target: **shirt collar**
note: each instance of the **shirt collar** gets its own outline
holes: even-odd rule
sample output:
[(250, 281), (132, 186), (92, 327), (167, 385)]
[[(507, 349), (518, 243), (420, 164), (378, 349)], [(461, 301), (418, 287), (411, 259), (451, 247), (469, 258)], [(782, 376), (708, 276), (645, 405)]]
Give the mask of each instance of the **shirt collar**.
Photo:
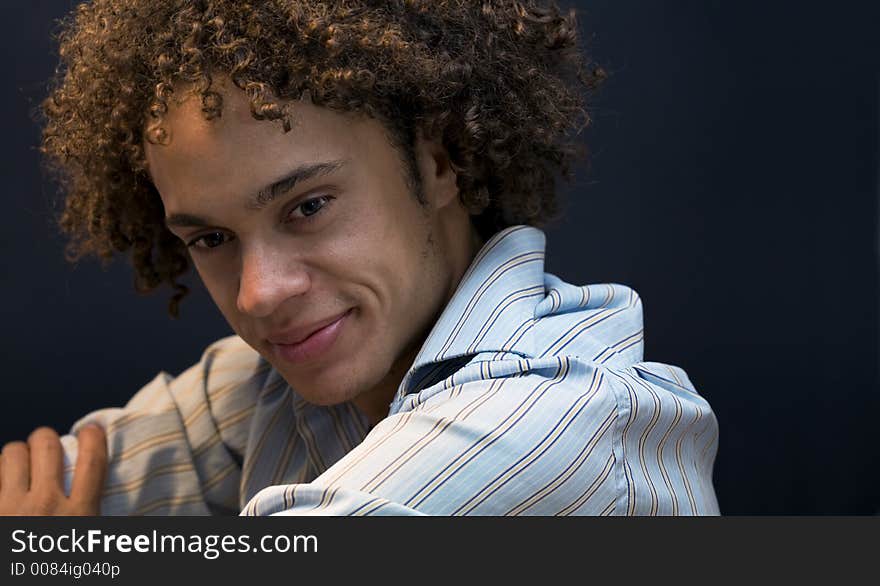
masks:
[(535, 316), (535, 307), (545, 295), (544, 276), (545, 234), (539, 229), (520, 225), (504, 229), (489, 239), (477, 254), (461, 280), (455, 292), (427, 337), (412, 366), (401, 383), (395, 401), (423, 386), (425, 371), (440, 363), (449, 362), (464, 363), (471, 357), (484, 352), (511, 352), (527, 358), (531, 354), (517, 335)]

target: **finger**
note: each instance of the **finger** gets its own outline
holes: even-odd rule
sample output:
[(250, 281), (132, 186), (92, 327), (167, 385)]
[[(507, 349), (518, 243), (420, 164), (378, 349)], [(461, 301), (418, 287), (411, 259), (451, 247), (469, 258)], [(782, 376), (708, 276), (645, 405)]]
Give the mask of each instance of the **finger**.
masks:
[(17, 441), (8, 443), (4, 446), (0, 455), (2, 455), (2, 469), (0, 469), (0, 486), (2, 486), (4, 492), (24, 493), (28, 491), (30, 475), (29, 452), (27, 445), (23, 442)]
[(31, 480), (31, 490), (63, 491), (63, 454), (58, 434), (49, 427), (40, 427), (32, 432), (28, 439), (28, 443), (30, 454)]
[(106, 437), (103, 429), (96, 425), (88, 425), (78, 432), (78, 452), (70, 496), (71, 500), (88, 505), (97, 510), (106, 475), (107, 459), (107, 452)]

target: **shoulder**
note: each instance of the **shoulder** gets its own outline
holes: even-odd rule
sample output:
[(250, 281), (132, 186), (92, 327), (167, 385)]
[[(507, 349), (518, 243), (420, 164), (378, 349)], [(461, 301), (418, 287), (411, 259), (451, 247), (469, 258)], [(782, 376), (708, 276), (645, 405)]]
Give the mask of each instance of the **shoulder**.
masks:
[(208, 402), (212, 408), (228, 407), (227, 403), (237, 404), (243, 401), (249, 401), (265, 387), (277, 374), (263, 357), (238, 336), (228, 336), (215, 341), (205, 348), (199, 360), (175, 377), (163, 372), (159, 374), (152, 384), (163, 383), (179, 401), (189, 403)]
[(232, 335), (218, 340), (210, 344), (204, 351), (199, 362), (189, 370), (195, 370), (199, 375), (210, 379), (211, 385), (222, 384), (237, 380), (245, 380), (265, 374), (270, 370), (270, 365), (261, 355), (238, 336)]
[(501, 360), (475, 360), (445, 380), (406, 399), (402, 411), (423, 418), (459, 438), (456, 450), (491, 453), (490, 460), (527, 474), (520, 479), (520, 486), (547, 480), (515, 513), (559, 514), (701, 514), (718, 512), (711, 479), (717, 439), (717, 423), (708, 403), (697, 393), (683, 369), (659, 363), (643, 362), (617, 368), (566, 355), (532, 359), (508, 356)]
[(201, 361), (209, 364), (228, 367), (234, 365), (247, 367), (266, 362), (258, 352), (249, 345), (240, 337), (236, 335), (232, 335), (217, 340), (209, 345), (203, 352)]

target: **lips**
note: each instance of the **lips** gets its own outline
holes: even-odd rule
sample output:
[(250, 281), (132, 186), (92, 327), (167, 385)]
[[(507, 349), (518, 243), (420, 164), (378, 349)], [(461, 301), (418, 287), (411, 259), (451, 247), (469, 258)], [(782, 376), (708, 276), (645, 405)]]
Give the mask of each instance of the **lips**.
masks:
[(347, 322), (352, 310), (348, 310), (344, 313), (328, 319), (313, 323), (304, 328), (290, 329), (274, 334), (268, 339), (272, 344), (273, 351), (277, 357), (291, 363), (300, 363), (316, 359), (331, 349)]
[(318, 321), (308, 325), (285, 329), (271, 334), (266, 339), (273, 344), (296, 344), (304, 341), (310, 336), (319, 330), (338, 320), (350, 311), (350, 310), (326, 319)]

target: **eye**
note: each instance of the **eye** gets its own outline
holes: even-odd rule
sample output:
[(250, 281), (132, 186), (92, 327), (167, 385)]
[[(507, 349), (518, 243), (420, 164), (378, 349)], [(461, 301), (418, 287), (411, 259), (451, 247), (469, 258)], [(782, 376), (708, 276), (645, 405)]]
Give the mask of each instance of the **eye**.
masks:
[(293, 221), (310, 219), (317, 214), (329, 204), (329, 202), (335, 198), (326, 195), (310, 199), (303, 202), (292, 209), (288, 217)]
[(216, 248), (232, 239), (222, 232), (212, 232), (200, 236), (192, 240), (186, 244), (187, 247), (202, 251), (210, 250)]

